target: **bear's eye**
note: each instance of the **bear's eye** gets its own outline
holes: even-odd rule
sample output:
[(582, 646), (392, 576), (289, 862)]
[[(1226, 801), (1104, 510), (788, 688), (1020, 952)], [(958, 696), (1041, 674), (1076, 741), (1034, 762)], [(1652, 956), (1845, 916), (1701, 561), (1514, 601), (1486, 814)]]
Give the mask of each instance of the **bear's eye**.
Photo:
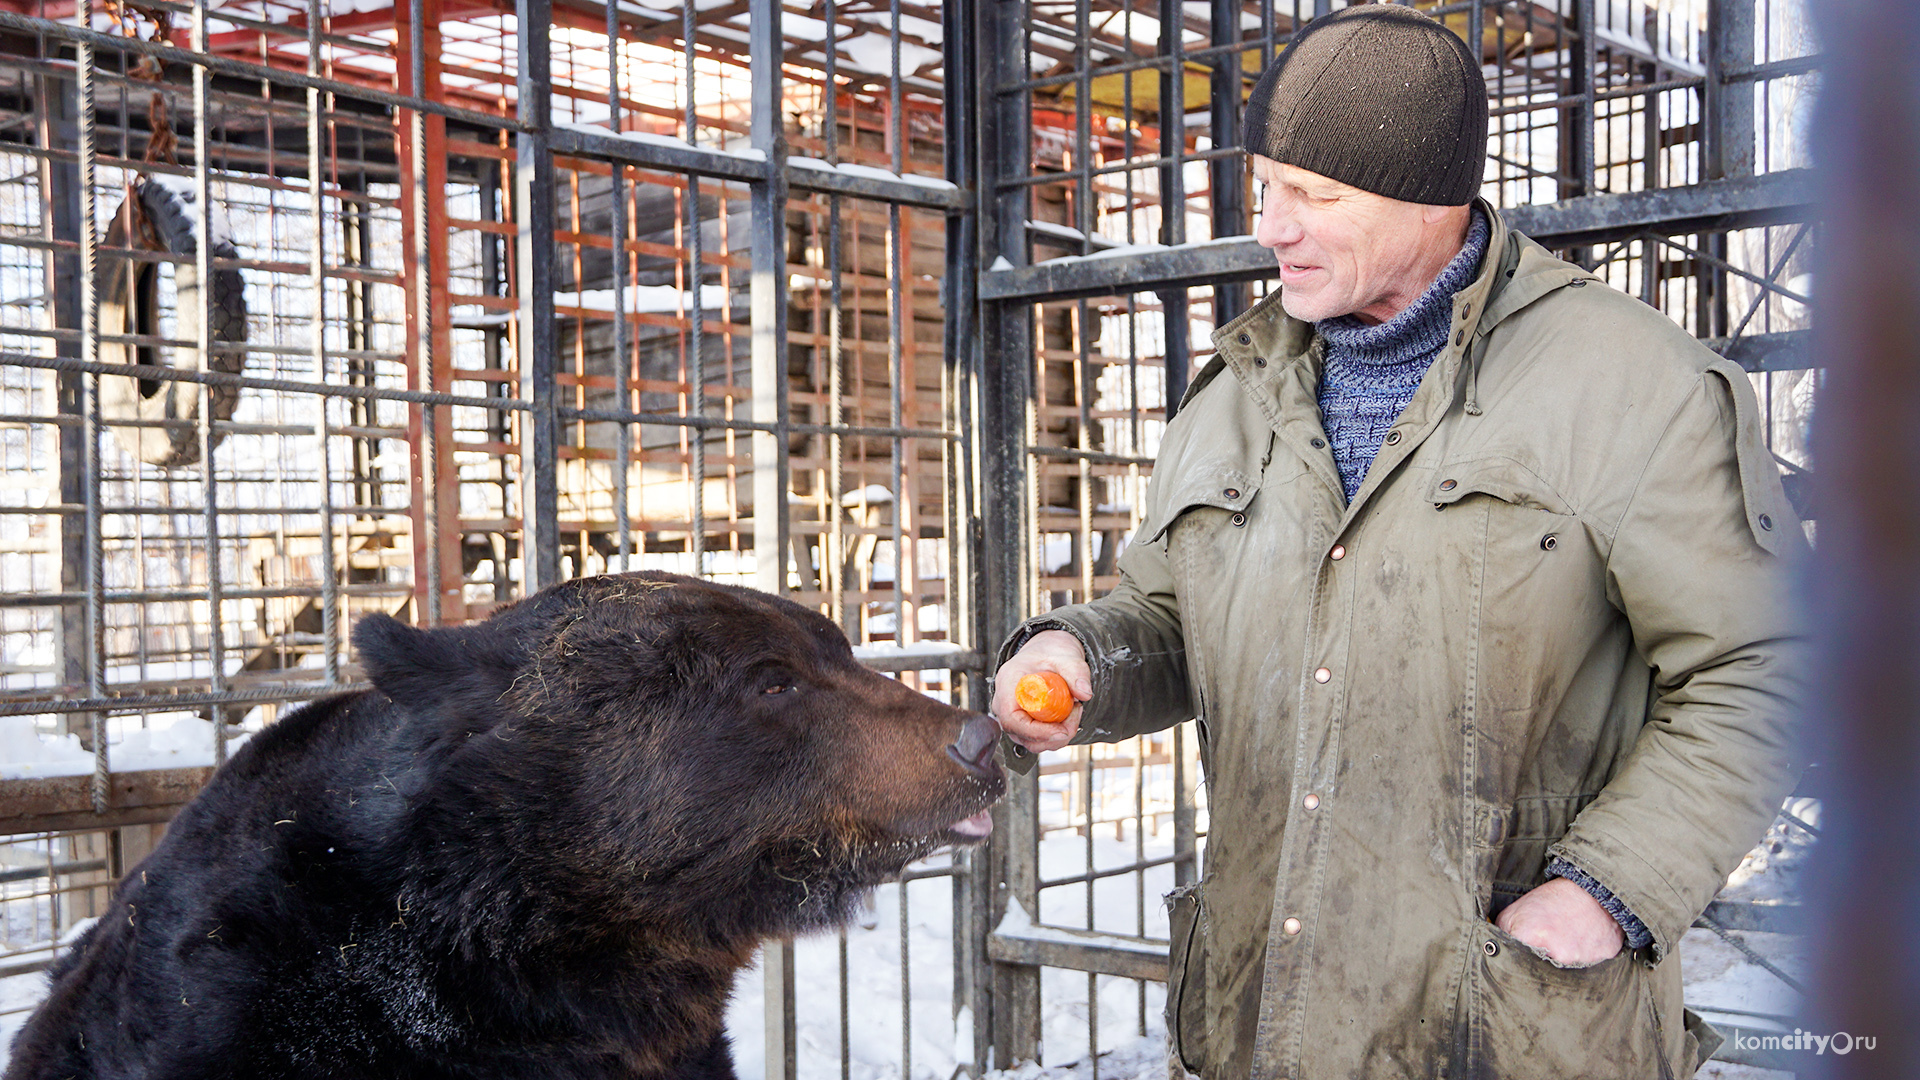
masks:
[(793, 685), (777, 684), (764, 689), (763, 693), (767, 695), (776, 695), (790, 692), (796, 689)]

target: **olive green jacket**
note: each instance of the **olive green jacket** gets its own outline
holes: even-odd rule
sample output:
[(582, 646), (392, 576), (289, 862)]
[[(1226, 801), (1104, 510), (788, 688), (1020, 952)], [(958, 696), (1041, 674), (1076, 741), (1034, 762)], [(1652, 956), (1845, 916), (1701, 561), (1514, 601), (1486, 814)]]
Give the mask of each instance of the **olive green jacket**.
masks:
[[(1787, 597), (1789, 569), (1807, 546), (1767, 448), (1749, 378), (1660, 314), (1508, 229), (1488, 207), (1495, 228), (1480, 277), (1454, 297), (1451, 334), (1348, 505), (1316, 405), (1322, 344), (1272, 296), (1213, 335), (1219, 353), (1197, 377), (1163, 442), (1141, 527), (1119, 561), (1123, 581), (1109, 596), (1032, 619), (1006, 648), (1042, 628), (1068, 629), (1084, 644), (1096, 686), (1075, 741), (1113, 740), (1199, 717), (1211, 818), (1202, 885), (1176, 897), (1168, 1017), (1176, 1053), (1207, 1080), (1415, 1077), (1662, 1077), (1691, 1075), (1701, 1046), (1683, 1016), (1676, 943), (1769, 824), (1796, 777), (1788, 730), (1806, 679), (1806, 643)], [(1621, 898), (1652, 932), (1653, 945), (1586, 969), (1559, 968), (1488, 922), (1499, 906), (1540, 883), (1551, 856), (1567, 858)]]

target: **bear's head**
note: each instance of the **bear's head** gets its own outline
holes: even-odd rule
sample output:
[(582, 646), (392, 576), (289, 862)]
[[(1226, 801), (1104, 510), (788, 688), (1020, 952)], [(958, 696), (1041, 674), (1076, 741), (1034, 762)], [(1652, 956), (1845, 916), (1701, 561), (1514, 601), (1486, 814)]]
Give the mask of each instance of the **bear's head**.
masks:
[(998, 729), (989, 718), (940, 703), (857, 663), (841, 630), (809, 608), (756, 591), (661, 573), (633, 573), (571, 581), (545, 590), (474, 625), (423, 632), (380, 615), (361, 620), (353, 638), (372, 681), (404, 717), (395, 743), (407, 775), (394, 786), (417, 845), (480, 845), (463, 880), (421, 889), (497, 890), (564, 922), (563, 909), (602, 926), (694, 920), (725, 940), (819, 928), (841, 920), (864, 892), (942, 846), (980, 842), (992, 827), (987, 809), (1006, 789), (993, 753)]

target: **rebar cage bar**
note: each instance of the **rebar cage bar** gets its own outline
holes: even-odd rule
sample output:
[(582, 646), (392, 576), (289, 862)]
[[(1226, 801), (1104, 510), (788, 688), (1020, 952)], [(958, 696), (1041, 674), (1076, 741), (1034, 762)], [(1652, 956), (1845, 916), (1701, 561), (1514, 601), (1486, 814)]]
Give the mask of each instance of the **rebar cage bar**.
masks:
[[(780, 591), (833, 617), (871, 665), (957, 705), (984, 707), (986, 658), (1022, 616), (1105, 593), (1137, 520), (1158, 439), (1212, 328), (1271, 288), (1272, 258), (1246, 238), (1253, 200), (1236, 130), (1250, 80), (1328, 0), (1185, 3), (1175, 17), (1150, 0), (851, 0), (596, 4), (583, 0), (0, 0), (0, 729), (15, 761), (0, 766), (0, 1027), (34, 1003), (39, 972), (233, 746), (302, 701), (363, 686), (346, 631), (373, 610), (425, 625), (470, 621), (558, 579), (625, 569), (668, 569)], [(1818, 74), (1795, 0), (1465, 0), (1419, 4), (1479, 46), (1495, 115), (1484, 194), (1521, 228), (1663, 310), (1755, 373), (1790, 488), (1802, 492), (1814, 381), (1805, 344), (1812, 225), (1798, 121)], [(743, 1075), (944, 1075), (1023, 1059), (1088, 1057), (1157, 1031), (1166, 924), (1157, 896), (1197, 876), (1207, 823), (1194, 739), (1181, 731), (1047, 756), (1005, 802), (990, 846), (918, 866), (879, 895), (869, 928), (767, 949), (730, 1021)]]

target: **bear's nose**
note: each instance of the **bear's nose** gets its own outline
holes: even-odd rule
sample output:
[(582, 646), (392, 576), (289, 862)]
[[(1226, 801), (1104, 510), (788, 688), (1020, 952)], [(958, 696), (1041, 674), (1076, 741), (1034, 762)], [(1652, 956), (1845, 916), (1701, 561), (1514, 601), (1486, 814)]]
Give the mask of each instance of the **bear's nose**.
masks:
[(997, 774), (997, 767), (993, 760), (993, 751), (1000, 732), (998, 725), (986, 715), (976, 713), (965, 724), (958, 738), (947, 749), (950, 756), (971, 774), (982, 777), (991, 778)]

